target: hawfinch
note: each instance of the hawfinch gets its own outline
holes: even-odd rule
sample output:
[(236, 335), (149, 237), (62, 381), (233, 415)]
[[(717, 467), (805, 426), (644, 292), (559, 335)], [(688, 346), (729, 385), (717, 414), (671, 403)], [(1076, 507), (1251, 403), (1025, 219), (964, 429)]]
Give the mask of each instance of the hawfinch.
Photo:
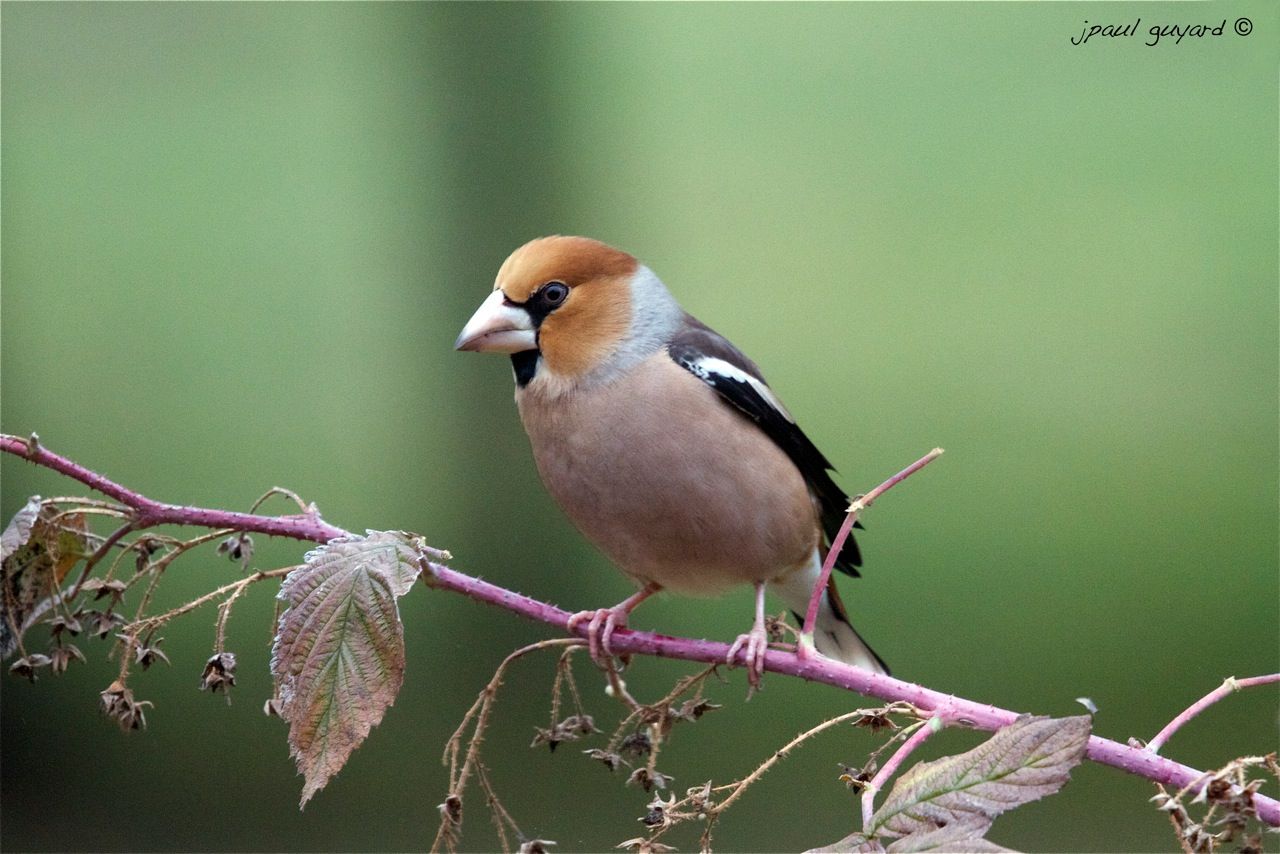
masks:
[[(715, 594), (735, 585), (751, 583), (757, 592), (753, 631), (738, 638), (727, 657), (732, 665), (743, 652), (753, 686), (758, 681), (767, 644), (763, 591), (770, 586), (797, 615), (804, 614), (828, 544), (844, 518), (850, 500), (829, 476), (830, 463), (800, 429), (752, 361), (727, 340), (684, 311), (655, 274), (627, 253), (585, 237), (552, 236), (534, 240), (517, 249), (499, 269), (493, 289), (457, 337), (456, 350), (509, 353), (514, 370), (516, 402), (542, 481), (572, 522), (641, 589), (615, 607), (574, 614), (571, 630), (586, 620), (592, 656), (610, 655), (610, 636), (636, 605), (661, 589), (691, 595)], [(885, 674), (887, 666), (854, 631), (832, 578), (821, 605), (813, 637), (800, 640), (823, 655)], [(861, 557), (850, 538), (836, 567), (855, 577)]]

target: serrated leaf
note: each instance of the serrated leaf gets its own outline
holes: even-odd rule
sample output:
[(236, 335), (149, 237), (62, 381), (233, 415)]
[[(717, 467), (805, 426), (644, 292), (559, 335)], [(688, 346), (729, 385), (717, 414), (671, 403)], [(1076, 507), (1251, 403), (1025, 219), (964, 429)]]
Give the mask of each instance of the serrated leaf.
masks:
[(810, 849), (804, 854), (884, 854), (885, 849), (878, 839), (866, 837), (858, 831), (840, 840), (825, 846)]
[(13, 518), (0, 536), (0, 597), (0, 658), (7, 657), (17, 649), (19, 637), (28, 620), (42, 612), (71, 568), (95, 548), (98, 540), (89, 533), (86, 518), (82, 513), (58, 514), (56, 510), (41, 504), (40, 497), (31, 498)]
[(289, 722), (289, 748), (305, 781), (301, 799), (302, 806), (337, 773), (394, 700), (402, 683), (405, 662), (403, 636), (396, 600), (411, 588), (419, 573), (420, 540), (404, 532), (370, 532), (364, 537), (355, 535), (336, 540), (307, 554), (305, 565), (287, 576), (277, 597), (288, 604), (280, 618), (271, 661), (282, 718)]
[(980, 852), (1008, 852), (1013, 851), (983, 838), (993, 820), (982, 816), (970, 816), (945, 826), (919, 831), (896, 840), (887, 847), (888, 854), (906, 854), (910, 852), (963, 852), (976, 854)]
[(1023, 716), (977, 747), (965, 753), (915, 765), (898, 779), (890, 794), (873, 817), (872, 832), (883, 835), (904, 836), (971, 819), (991, 820), (1005, 811), (1056, 792), (1068, 781), (1070, 770), (1082, 760), (1090, 733), (1092, 718), (1085, 716), (1058, 718)]

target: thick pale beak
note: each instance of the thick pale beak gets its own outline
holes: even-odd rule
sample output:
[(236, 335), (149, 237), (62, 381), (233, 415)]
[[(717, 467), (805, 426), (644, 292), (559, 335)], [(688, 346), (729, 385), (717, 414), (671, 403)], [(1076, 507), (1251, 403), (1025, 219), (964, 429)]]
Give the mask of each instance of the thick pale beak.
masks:
[(523, 308), (507, 304), (502, 290), (495, 290), (480, 306), (464, 327), (455, 343), (455, 349), (461, 351), (513, 353), (537, 349), (536, 331), (528, 314)]

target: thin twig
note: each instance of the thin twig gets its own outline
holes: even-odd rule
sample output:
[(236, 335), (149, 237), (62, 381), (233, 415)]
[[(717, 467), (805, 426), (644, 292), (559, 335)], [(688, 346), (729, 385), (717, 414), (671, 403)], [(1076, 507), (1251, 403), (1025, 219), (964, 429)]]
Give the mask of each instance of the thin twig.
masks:
[(1280, 672), (1241, 679), (1229, 677), (1218, 687), (1187, 708), (1164, 727), (1146, 746), (1147, 750), (1157, 754), (1167, 741), (1183, 726), (1210, 706), (1229, 695), (1244, 688), (1280, 682)]
[(862, 792), (861, 799), (863, 834), (871, 832), (874, 807), (874, 796), (887, 782), (912, 752), (922, 744), (935, 732), (942, 728), (943, 723), (941, 718), (935, 716), (918, 724), (916, 729), (901, 745), (867, 785)]
[(860, 513), (884, 493), (931, 462), (943, 453), (943, 448), (935, 448), (927, 454), (862, 496), (857, 497), (850, 505), (845, 518), (830, 545), (818, 579), (811, 594), (797, 651), (802, 658), (812, 653), (811, 645), (820, 604), (826, 592), (831, 573), (841, 550), (846, 542)]
[[(557, 646), (582, 645), (586, 642), (577, 638), (556, 638), (538, 642), (518, 649), (506, 656), (446, 744), (443, 761), (450, 766), (449, 795), (461, 800), (467, 784), (479, 761), (479, 751), (499, 687), (508, 667), (518, 659), (538, 651)], [(451, 826), (447, 818), (443, 817), (430, 850), (439, 850)], [(465, 731), (474, 719), (474, 723), (462, 765), (458, 765), (457, 758)]]
[(124, 628), (138, 636), (144, 631), (156, 628), (177, 617), (184, 615), (225, 594), (263, 580), (285, 575), (300, 567), (296, 565), (271, 570), (259, 571), (218, 588), (176, 608), (159, 615), (137, 620)]
[(135, 529), (136, 522), (131, 520), (113, 531), (89, 557), (86, 561), (79, 576), (63, 599), (72, 600), (77, 596), (95, 566), (111, 549), (121, 539)]

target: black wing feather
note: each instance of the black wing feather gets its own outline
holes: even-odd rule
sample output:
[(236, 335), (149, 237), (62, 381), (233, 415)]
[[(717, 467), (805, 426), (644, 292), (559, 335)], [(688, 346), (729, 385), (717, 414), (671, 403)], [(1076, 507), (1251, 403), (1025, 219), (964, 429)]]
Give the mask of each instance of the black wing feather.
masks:
[[(796, 424), (746, 381), (702, 368), (699, 364), (706, 358), (720, 359), (764, 384), (764, 379), (758, 367), (727, 340), (691, 316), (686, 316), (684, 327), (668, 345), (668, 352), (674, 361), (713, 388), (723, 400), (741, 412), (767, 434), (794, 462), (819, 503), (821, 522), (828, 543), (835, 537), (847, 513), (849, 498), (830, 476), (833, 466)], [(835, 565), (836, 568), (856, 578), (859, 574), (856, 568), (863, 564), (855, 539), (850, 535)]]

